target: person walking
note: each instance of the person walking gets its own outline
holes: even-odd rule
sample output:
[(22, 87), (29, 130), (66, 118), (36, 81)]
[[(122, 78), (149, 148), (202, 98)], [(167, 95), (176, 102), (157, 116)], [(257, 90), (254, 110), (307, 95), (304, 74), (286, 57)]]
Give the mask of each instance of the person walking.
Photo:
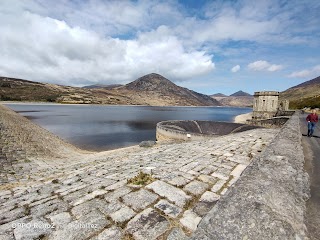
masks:
[(315, 126), (318, 121), (318, 114), (317, 116), (316, 111), (317, 110), (313, 109), (311, 114), (308, 115), (306, 119), (308, 123), (308, 137), (312, 137), (313, 135)]

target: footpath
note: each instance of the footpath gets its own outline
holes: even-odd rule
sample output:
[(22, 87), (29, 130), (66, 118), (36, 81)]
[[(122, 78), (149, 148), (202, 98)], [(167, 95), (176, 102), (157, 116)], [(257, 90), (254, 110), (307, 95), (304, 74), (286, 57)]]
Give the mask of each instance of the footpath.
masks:
[(320, 178), (320, 131), (319, 122), (316, 126), (314, 137), (311, 138), (307, 137), (307, 126), (306, 119), (307, 115), (301, 115), (300, 120), (301, 131), (303, 136), (302, 139), (302, 144), (306, 163), (305, 167), (310, 177), (310, 190), (311, 198), (307, 201), (306, 224), (310, 235), (310, 239), (315, 240), (320, 240)]

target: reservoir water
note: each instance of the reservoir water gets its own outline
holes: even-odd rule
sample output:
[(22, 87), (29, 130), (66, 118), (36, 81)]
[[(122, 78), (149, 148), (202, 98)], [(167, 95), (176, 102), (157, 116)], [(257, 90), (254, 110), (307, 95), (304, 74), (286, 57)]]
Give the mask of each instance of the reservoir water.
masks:
[(232, 122), (235, 116), (246, 113), (251, 112), (252, 108), (213, 107), (163, 107), (141, 106), (118, 106), (96, 105), (73, 105), (51, 104), (31, 104), (27, 103), (23, 104), (4, 104), (39, 125), (69, 142), (83, 149), (100, 151), (135, 145), (145, 140), (155, 140), (156, 127), (156, 123), (165, 120), (207, 120)]

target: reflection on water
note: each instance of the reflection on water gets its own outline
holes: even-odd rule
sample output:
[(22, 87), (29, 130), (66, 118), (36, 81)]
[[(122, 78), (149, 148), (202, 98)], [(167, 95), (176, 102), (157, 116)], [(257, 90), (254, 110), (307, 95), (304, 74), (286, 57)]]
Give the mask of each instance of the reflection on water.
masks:
[(253, 110), (248, 108), (212, 107), (159, 107), (137, 106), (116, 106), (94, 105), (72, 105), (46, 104), (8, 104), (6, 105), (29, 119), (80, 148), (94, 150), (105, 150), (134, 145), (145, 140), (155, 140), (155, 131), (156, 123), (165, 120), (203, 120), (226, 121), (231, 122), (236, 115), (247, 113)]

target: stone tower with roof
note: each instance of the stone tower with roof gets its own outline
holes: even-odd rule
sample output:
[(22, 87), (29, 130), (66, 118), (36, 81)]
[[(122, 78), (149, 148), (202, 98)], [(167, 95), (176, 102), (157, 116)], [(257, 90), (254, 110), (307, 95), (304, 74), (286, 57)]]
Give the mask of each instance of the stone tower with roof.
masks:
[(253, 119), (266, 119), (270, 118), (275, 117), (278, 111), (281, 110), (283, 111), (288, 110), (288, 101), (286, 100), (279, 102), (279, 92), (275, 91), (261, 91), (259, 92), (255, 92), (254, 94), (253, 115)]

